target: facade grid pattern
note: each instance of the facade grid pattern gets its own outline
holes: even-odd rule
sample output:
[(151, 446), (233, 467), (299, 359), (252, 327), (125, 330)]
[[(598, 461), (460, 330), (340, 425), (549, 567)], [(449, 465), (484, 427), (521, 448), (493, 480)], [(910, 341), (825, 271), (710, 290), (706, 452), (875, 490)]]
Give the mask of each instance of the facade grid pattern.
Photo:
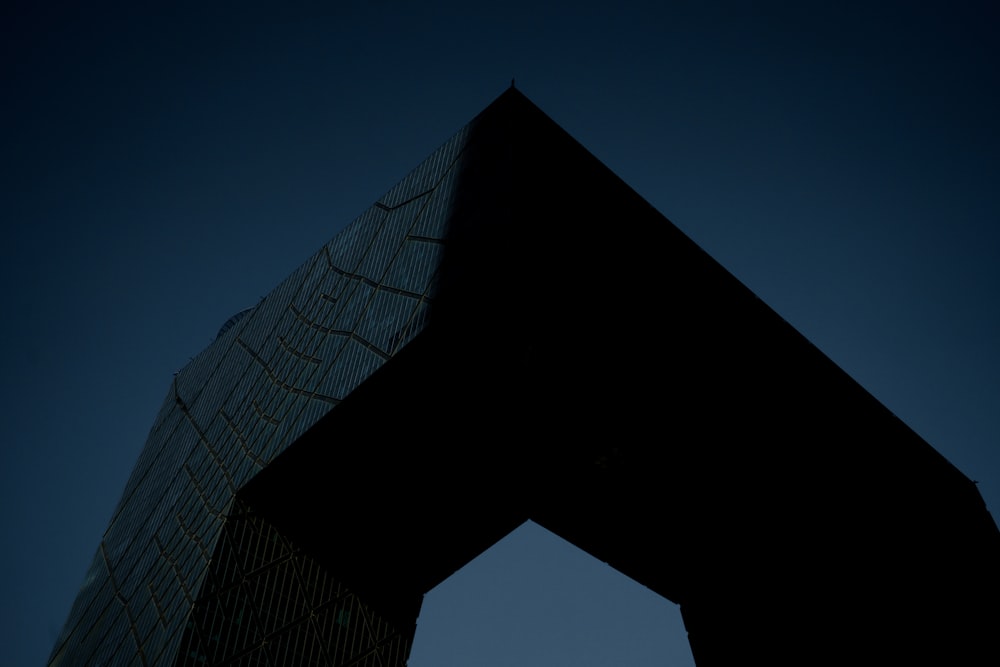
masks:
[(340, 582), (329, 575), (324, 568), (297, 547), (246, 504), (237, 500), (228, 517), (200, 598), (188, 618), (176, 665), (187, 667), (220, 665), (305, 665), (323, 667), (354, 665), (361, 667), (403, 667), (409, 648), (408, 638), (386, 622)]
[(227, 322), (217, 339), (176, 374), (54, 649), (48, 664), (172, 665), (176, 661), (183, 631), (194, 602), (198, 599), (237, 491), (421, 331), (432, 299), (459, 167), (468, 132), (464, 128), (247, 312)]

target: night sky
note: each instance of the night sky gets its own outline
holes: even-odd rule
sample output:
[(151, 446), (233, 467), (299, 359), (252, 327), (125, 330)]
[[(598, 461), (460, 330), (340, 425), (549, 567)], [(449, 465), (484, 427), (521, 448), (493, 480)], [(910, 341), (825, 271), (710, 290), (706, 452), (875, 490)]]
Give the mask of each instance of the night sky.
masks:
[[(0, 564), (4, 665), (44, 665), (175, 371), (208, 344), (227, 317), (251, 305), (508, 87), (513, 76), (519, 89), (971, 479), (996, 517), (1000, 510), (1000, 101), (1000, 16), (995, 2), (701, 2), (527, 3), (308, 2), (293, 8), (249, 2), (161, 3), (9, 3), (0, 13), (3, 140), (1, 280), (5, 292), (0, 466), (5, 535)], [(530, 523), (427, 595), (412, 656), (412, 667), (691, 665), (677, 607)]]

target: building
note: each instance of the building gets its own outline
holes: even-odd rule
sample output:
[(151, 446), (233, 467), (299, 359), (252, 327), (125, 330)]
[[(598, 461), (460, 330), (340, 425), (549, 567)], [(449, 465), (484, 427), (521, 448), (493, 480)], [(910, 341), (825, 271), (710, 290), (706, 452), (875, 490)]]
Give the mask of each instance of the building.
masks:
[(50, 665), (404, 665), (423, 594), (529, 517), (656, 592), (680, 604), (696, 661), (702, 667), (741, 661), (802, 664), (832, 659), (902, 663), (937, 658), (948, 664), (1000, 664), (993, 631), (1000, 626), (1000, 534), (973, 484), (519, 93), (511, 88), (250, 310), (228, 320), (215, 341), (175, 377), (50, 660)]

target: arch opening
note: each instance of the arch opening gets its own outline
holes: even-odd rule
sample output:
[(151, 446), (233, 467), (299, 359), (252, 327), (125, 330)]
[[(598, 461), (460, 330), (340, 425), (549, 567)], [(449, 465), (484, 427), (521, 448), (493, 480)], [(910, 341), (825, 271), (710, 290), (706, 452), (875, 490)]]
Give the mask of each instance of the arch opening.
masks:
[(527, 521), (425, 595), (410, 656), (409, 667), (456, 667), (473, 664), (485, 667), (516, 665), (523, 667), (556, 667), (563, 665), (606, 667), (625, 663), (637, 667), (690, 667), (695, 665), (678, 606), (535, 523)]

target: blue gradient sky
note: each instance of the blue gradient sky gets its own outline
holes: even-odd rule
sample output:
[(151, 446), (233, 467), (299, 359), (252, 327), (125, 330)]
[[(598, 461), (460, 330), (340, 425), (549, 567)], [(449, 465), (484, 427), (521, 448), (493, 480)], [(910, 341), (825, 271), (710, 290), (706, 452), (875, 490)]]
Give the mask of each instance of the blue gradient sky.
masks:
[[(166, 9), (138, 9), (135, 3), (87, 3), (87, 9), (17, 2), (0, 11), (3, 90), (2, 284), (8, 299), (4, 320), (0, 467), (5, 536), (0, 563), (5, 665), (43, 665), (174, 373), (209, 342), (225, 319), (258, 299), (518, 78), (518, 88), (973, 480), (995, 516), (1000, 509), (1000, 176), (998, 11), (992, 2), (735, 2), (497, 3), (417, 3), (388, 1), (267, 5), (252, 2), (162, 3)], [(691, 665), (675, 607), (530, 524), (433, 591), (425, 603), (411, 665)]]

